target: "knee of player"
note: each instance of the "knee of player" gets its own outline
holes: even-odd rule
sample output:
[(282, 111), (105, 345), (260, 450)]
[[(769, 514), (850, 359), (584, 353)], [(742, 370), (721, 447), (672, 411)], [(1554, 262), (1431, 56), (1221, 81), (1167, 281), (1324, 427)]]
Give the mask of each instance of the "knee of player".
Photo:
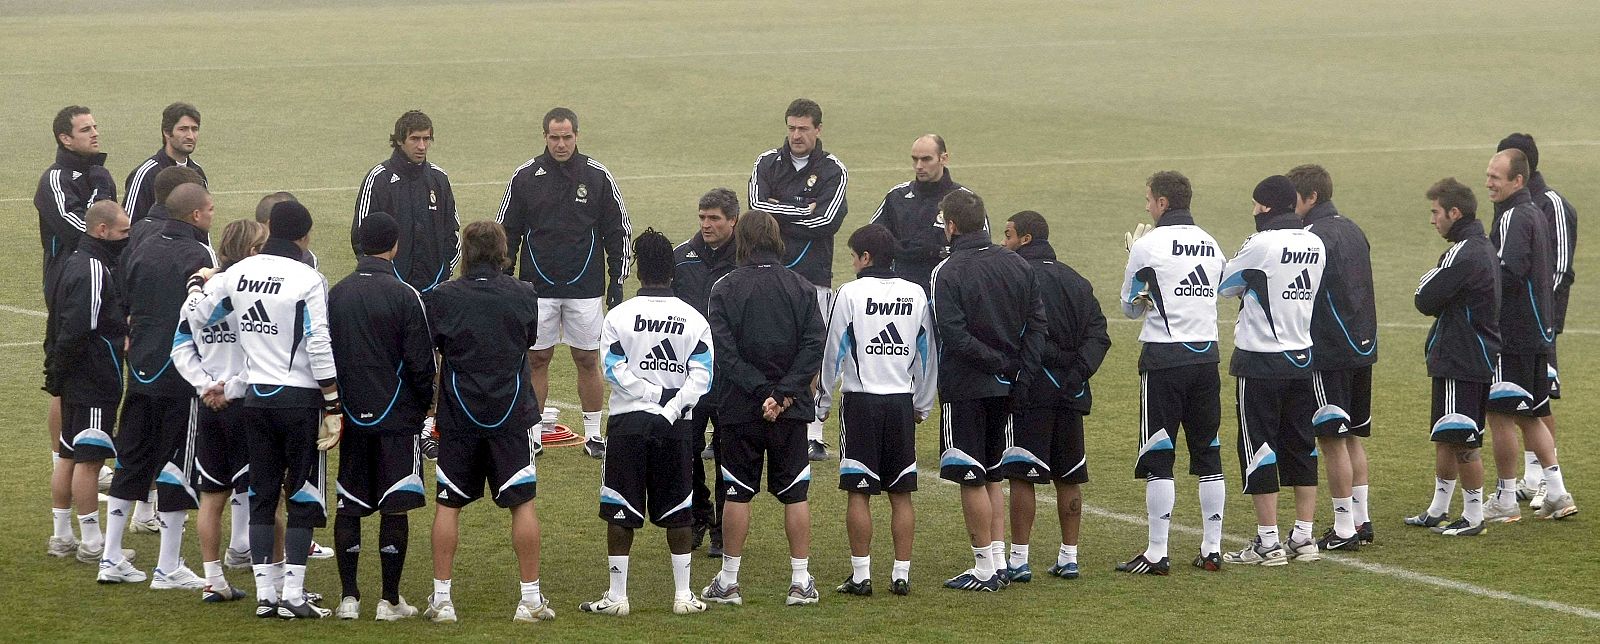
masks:
[(528, 360), (531, 368), (536, 369), (540, 369), (548, 367), (553, 355), (553, 347), (552, 349), (532, 350), (528, 351)]
[(587, 350), (572, 348), (571, 353), (575, 365), (581, 369), (598, 369), (599, 363), (598, 350)]
[(1478, 461), (1481, 457), (1481, 452), (1479, 448), (1456, 445), (1453, 450), (1455, 459), (1458, 463), (1465, 464)]

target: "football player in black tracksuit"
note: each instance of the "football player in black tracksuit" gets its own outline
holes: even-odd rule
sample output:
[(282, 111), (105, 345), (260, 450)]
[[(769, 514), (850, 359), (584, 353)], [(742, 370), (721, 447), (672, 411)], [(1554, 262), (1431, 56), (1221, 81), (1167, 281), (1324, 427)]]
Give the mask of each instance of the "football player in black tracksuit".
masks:
[[(55, 292), (51, 294), (45, 341), (59, 361), (55, 366), (60, 377), (63, 412), (63, 430), (55, 446), (58, 455), (52, 477), (53, 515), (56, 533), (50, 538), (48, 554), (60, 557), (77, 556), (81, 562), (95, 563), (101, 558), (103, 541), (98, 515), (97, 489), (99, 473), (105, 459), (116, 457), (111, 434), (123, 388), (122, 361), (127, 328), (125, 303), (115, 272), (117, 257), (125, 245), (129, 220), (113, 200), (103, 200), (85, 212), (86, 234), (73, 254), (63, 261)], [(71, 528), (71, 517), (76, 514), (83, 538), (75, 540)]]
[(426, 160), (433, 141), (433, 128), (429, 116), (415, 109), (402, 115), (396, 122), (390, 141), (393, 151), (390, 158), (372, 168), (367, 175), (358, 194), (351, 231), (352, 247), (358, 258), (369, 256), (361, 248), (360, 230), (363, 220), (369, 215), (380, 212), (389, 214), (398, 226), (399, 237), (397, 253), (392, 261), (394, 274), (420, 292), (427, 292), (449, 278), (456, 264), (459, 250), (459, 218), (448, 175), (437, 165)]
[(1544, 216), (1524, 186), (1530, 173), (1526, 155), (1516, 148), (1497, 153), (1488, 165), (1486, 184), (1496, 212), (1489, 238), (1497, 247), (1501, 265), (1500, 285), (1501, 289), (1500, 325), (1502, 348), (1495, 381), (1489, 393), (1489, 422), (1494, 437), (1493, 446), (1498, 480), (1496, 496), (1485, 505), (1485, 519), (1490, 522), (1511, 522), (1521, 519), (1516, 496), (1518, 447), (1518, 429), (1527, 448), (1535, 452), (1543, 469), (1547, 493), (1538, 511), (1539, 518), (1564, 518), (1578, 509), (1566, 489), (1553, 436), (1539, 419), (1549, 414), (1547, 355), (1554, 339), (1551, 300), (1553, 296), (1554, 263), (1551, 252), (1550, 233)]
[(152, 207), (162, 200), (155, 194), (154, 184), (160, 172), (168, 168), (179, 166), (191, 169), (199, 176), (201, 185), (209, 187), (204, 170), (191, 156), (195, 150), (200, 126), (200, 114), (194, 106), (180, 101), (166, 107), (162, 112), (161, 132), (164, 144), (158, 151), (130, 172), (125, 182), (124, 208), (135, 223), (144, 218)]
[[(696, 234), (676, 247), (674, 252), (675, 272), (672, 286), (675, 295), (691, 305), (703, 316), (708, 315), (709, 297), (712, 285), (735, 268), (735, 245), (733, 231), (740, 211), (737, 194), (726, 188), (715, 188), (701, 197), (699, 203), (699, 228)], [(695, 453), (700, 457), (694, 464), (694, 548), (698, 547), (708, 531), (711, 539), (706, 555), (718, 558), (722, 557), (722, 533), (720, 520), (725, 494), (722, 486), (712, 485), (709, 490), (705, 482), (704, 461), (714, 457), (714, 445), (707, 446), (706, 432), (708, 424), (715, 425), (717, 394), (713, 383), (713, 391), (700, 398), (689, 421), (692, 429)]]
[(1090, 413), (1092, 397), (1088, 380), (1096, 372), (1110, 347), (1106, 321), (1089, 282), (1068, 265), (1059, 261), (1049, 239), (1049, 225), (1038, 212), (1024, 211), (1011, 216), (1006, 225), (1004, 245), (1029, 261), (1045, 311), (1049, 337), (1035, 371), (1012, 393), (1013, 425), (1012, 444), (1002, 459), (1002, 473), (1011, 480), (1010, 513), (1013, 541), (1004, 574), (1010, 581), (1030, 581), (1032, 574), (1028, 561), (1030, 536), (1035, 516), (1034, 484), (1054, 484), (1057, 495), (1057, 510), (1062, 536), (1056, 562), (1047, 572), (1055, 576), (1069, 579), (1077, 577), (1077, 550), (1082, 506), (1081, 485), (1088, 481), (1082, 418)]
[(127, 248), (123, 256), (124, 261), (135, 253), (137, 248), (145, 241), (160, 234), (164, 229), (171, 216), (164, 202), (173, 190), (179, 185), (189, 183), (204, 186), (205, 182), (203, 177), (193, 169), (185, 166), (172, 166), (159, 171), (150, 182), (152, 202), (143, 218), (133, 222), (130, 232)]
[(1371, 436), (1371, 398), (1372, 366), (1377, 360), (1377, 324), (1369, 244), (1359, 225), (1340, 214), (1331, 201), (1333, 189), (1331, 177), (1322, 166), (1308, 164), (1292, 168), (1286, 175), (1296, 186), (1296, 212), (1307, 229), (1323, 241), (1327, 257), (1320, 291), (1315, 296), (1311, 327), (1313, 346), (1313, 382), (1318, 408), (1313, 420), (1321, 460), (1325, 462), (1334, 518), (1333, 526), (1318, 540), (1319, 550), (1354, 550), (1364, 543), (1372, 543), (1373, 533), (1368, 510), (1368, 471), (1366, 453), (1360, 439)]
[[(1432, 381), (1431, 439), (1436, 447), (1436, 477), (1434, 499), (1426, 511), (1404, 520), (1407, 525), (1430, 528), (1447, 536), (1472, 536), (1484, 532), (1484, 470), (1480, 454), (1490, 387), (1500, 346), (1498, 310), (1500, 303), (1499, 260), (1476, 215), (1477, 202), (1471, 190), (1451, 177), (1438, 182), (1427, 191), (1433, 227), (1451, 244), (1441, 256), (1436, 267), (1423, 274), (1413, 300), (1419, 312), (1436, 318), (1425, 343), (1427, 369)], [(1463, 492), (1462, 518), (1446, 525), (1447, 511), (1459, 477)]]
[(785, 601), (787, 605), (814, 604), (819, 600), (813, 577), (809, 574), (810, 526), (808, 495), (811, 476), (804, 425), (815, 417), (813, 382), (821, 368), (826, 329), (812, 283), (780, 263), (783, 246), (779, 226), (771, 215), (752, 210), (741, 215), (736, 230), (740, 267), (717, 281), (710, 294), (708, 319), (713, 337), (719, 403), (716, 453), (726, 500), (723, 527), (726, 539), (722, 570), (702, 592), (702, 599), (716, 603), (743, 603), (737, 579), (751, 516), (750, 504), (760, 489), (764, 460), (768, 491), (783, 504), (791, 565), (791, 585)]
[(537, 487), (534, 441), (528, 430), (541, 415), (525, 351), (537, 341), (539, 305), (536, 287), (501, 272), (510, 265), (504, 228), (490, 221), (470, 222), (462, 232), (462, 268), (460, 276), (423, 295), (434, 344), (441, 358), (438, 422), (440, 441), (437, 468), (436, 512), (432, 534), (434, 581), (425, 616), (435, 622), (453, 622), (457, 619), (451, 593), (453, 563), (457, 546), (460, 509), (488, 493), (496, 505), (511, 511), (512, 545), (517, 554), (521, 598), (513, 620), (532, 623), (556, 615), (539, 587), (540, 531), (535, 502)]
[(379, 512), (379, 555), (382, 566), (382, 597), (375, 613), (380, 621), (394, 621), (417, 613), (398, 595), (409, 533), (408, 511), (425, 505), (418, 429), (433, 403), (435, 368), (432, 342), (423, 306), (416, 289), (395, 277), (394, 263), (403, 229), (386, 213), (374, 213), (365, 218), (356, 232), (365, 255), (358, 260), (355, 271), (330, 289), (328, 299), (330, 333), (343, 406), (343, 431), (339, 452), (338, 498), (334, 537), (344, 596), (335, 615), (342, 619), (358, 618), (360, 594), (356, 582), (361, 540), (361, 517)]
[(143, 580), (144, 576), (121, 558), (120, 544), (134, 501), (145, 498), (152, 483), (156, 485), (161, 537), (161, 554), (151, 586), (155, 588), (201, 590), (206, 582), (183, 564), (179, 553), (187, 512), (199, 507), (198, 495), (192, 485), (191, 461), (197, 412), (195, 390), (172, 365), (171, 351), (190, 276), (199, 269), (214, 267), (217, 261), (207, 239), (215, 204), (202, 186), (187, 184), (175, 188), (166, 203), (172, 214), (161, 234), (147, 240), (125, 263), (122, 276), (130, 319), (128, 366), (130, 377), (116, 440), (119, 465), (108, 493), (107, 547), (98, 578), (103, 584)]
[(1002, 458), (1012, 431), (1010, 394), (1019, 377), (1031, 377), (1030, 368), (1039, 365), (1047, 324), (1028, 261), (992, 242), (984, 225), (987, 219), (982, 200), (970, 191), (953, 191), (939, 206), (950, 240), (951, 255), (933, 271), (931, 297), (940, 350), (938, 381), (941, 406), (940, 477), (961, 485), (961, 504), (976, 566), (944, 582), (948, 588), (985, 592), (997, 591), (1005, 581), (997, 572), (1004, 555), (1005, 508), (1000, 487)]
[[(1551, 342), (1548, 363), (1551, 399), (1559, 399), (1561, 395), (1557, 358), (1557, 345), (1564, 326), (1572, 283), (1576, 280), (1573, 264), (1577, 240), (1577, 212), (1559, 191), (1549, 187), (1539, 167), (1539, 154), (1536, 143), (1531, 135), (1514, 132), (1500, 142), (1497, 151), (1515, 148), (1524, 151), (1531, 174), (1527, 185), (1534, 202), (1545, 214), (1551, 233), (1551, 251), (1555, 264), (1552, 321), (1555, 337)], [(1529, 500), (1532, 509), (1540, 509), (1544, 500), (1543, 470), (1535, 452), (1524, 447), (1524, 474), (1518, 488), (1518, 500)], [(1555, 430), (1555, 416), (1553, 412), (1541, 420), (1553, 437)]]
[[(630, 260), (631, 223), (617, 183), (603, 164), (578, 152), (578, 118), (569, 108), (556, 107), (544, 115), (545, 152), (520, 166), (512, 176), (496, 220), (505, 227), (511, 256), (520, 264), (520, 278), (533, 284), (539, 293), (541, 310), (538, 343), (529, 347), (534, 390), (548, 399), (548, 366), (557, 342), (569, 345), (578, 373), (578, 393), (582, 407), (586, 454), (599, 459), (605, 454), (600, 422), (604, 391), (600, 372), (599, 341), (604, 315), (602, 297), (607, 308), (621, 303)], [(506, 268), (508, 275), (518, 268), (514, 265)]]
[(949, 157), (943, 137), (927, 133), (914, 141), (911, 151), (915, 180), (902, 183), (889, 190), (870, 222), (883, 225), (893, 233), (899, 244), (894, 260), (893, 268), (898, 276), (918, 284), (928, 291), (933, 268), (945, 255), (947, 242), (943, 227), (936, 222), (939, 202), (951, 191), (965, 188), (952, 180), (947, 166)]
[[(824, 151), (819, 138), (822, 130), (822, 110), (813, 100), (800, 98), (792, 101), (786, 111), (787, 136), (783, 145), (762, 153), (755, 161), (749, 185), (749, 208), (771, 214), (779, 224), (785, 248), (781, 263), (803, 276), (815, 286), (819, 310), (826, 312), (831, 308), (831, 286), (834, 238), (848, 212), (846, 193), (848, 177), (844, 165), (834, 156)], [(807, 425), (808, 455), (812, 461), (824, 460), (827, 455), (821, 422), (813, 420)]]

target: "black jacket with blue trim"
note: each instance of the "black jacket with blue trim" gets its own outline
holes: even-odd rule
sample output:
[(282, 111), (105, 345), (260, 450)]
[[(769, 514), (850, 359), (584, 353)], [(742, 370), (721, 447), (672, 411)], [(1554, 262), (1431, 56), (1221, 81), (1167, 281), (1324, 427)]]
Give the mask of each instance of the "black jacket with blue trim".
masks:
[(809, 421), (815, 419), (815, 402), (810, 385), (822, 366), (826, 324), (818, 306), (815, 289), (804, 277), (780, 264), (778, 258), (770, 254), (749, 257), (744, 265), (718, 280), (711, 289), (708, 320), (713, 338), (717, 402), (720, 410), (717, 422), (730, 424), (751, 423), (762, 420), (762, 403), (769, 397), (779, 400), (792, 397), (793, 403), (779, 416), (785, 419)]
[(1061, 407), (1086, 415), (1091, 412), (1092, 394), (1089, 379), (1098, 369), (1111, 345), (1105, 317), (1089, 282), (1068, 265), (1059, 261), (1053, 248), (1047, 240), (1036, 240), (1014, 251), (1031, 265), (1038, 295), (1044, 307), (1047, 330), (1039, 365), (1013, 392), (1014, 408)]
[[(525, 431), (540, 419), (541, 409), (531, 385), (531, 372), (526, 359), (527, 348), (536, 344), (539, 294), (534, 286), (489, 267), (472, 266), (460, 277), (445, 283), (422, 296), (434, 344), (441, 356), (439, 405), (455, 405), (475, 427), (440, 427), (441, 431)], [(441, 423), (452, 416), (440, 413)]]
[(64, 260), (50, 300), (45, 343), (51, 355), (47, 365), (52, 371), (53, 380), (59, 383), (61, 397), (66, 404), (114, 408), (122, 399), (124, 342), (128, 332), (126, 307), (115, 271), (117, 260), (115, 253), (105, 241), (86, 235), (79, 243), (75, 252)]
[(1543, 212), (1534, 204), (1528, 190), (1521, 190), (1495, 205), (1495, 218), (1489, 238), (1497, 250), (1500, 262), (1500, 318), (1501, 350), (1506, 354), (1525, 355), (1548, 354), (1554, 339), (1552, 303), (1554, 272), (1549, 229)]
[(933, 270), (931, 296), (939, 349), (939, 392), (941, 402), (947, 402), (1009, 395), (1019, 376), (1027, 378), (1030, 366), (1039, 364), (1044, 347), (1047, 322), (1028, 261), (990, 240), (987, 231), (962, 234), (951, 240), (951, 255)]
[(354, 271), (329, 290), (328, 309), (330, 334), (347, 430), (387, 434), (416, 434), (433, 402), (435, 367), (432, 340), (423, 306), (416, 289), (395, 277), (393, 262), (376, 256), (361, 256)]
[[(518, 168), (509, 183), (496, 220), (506, 229), (509, 253), (520, 266), (520, 278), (535, 285), (541, 298), (584, 298), (605, 297), (609, 307), (621, 303), (631, 250), (631, 223), (620, 192), (606, 166), (576, 151), (567, 162), (556, 162), (547, 151)], [(505, 269), (510, 276), (515, 266)]]
[(755, 161), (749, 185), (749, 207), (772, 215), (779, 224), (785, 247), (782, 264), (798, 273), (817, 286), (831, 287), (834, 239), (848, 212), (846, 196), (847, 174), (845, 166), (833, 155), (824, 151), (820, 138), (813, 148), (804, 167), (797, 170), (787, 142), (762, 154)]
[(1427, 336), (1425, 352), (1429, 377), (1486, 383), (1493, 382), (1495, 365), (1500, 352), (1499, 313), (1500, 300), (1499, 269), (1494, 247), (1484, 233), (1481, 222), (1475, 218), (1456, 221), (1446, 237), (1452, 244), (1441, 256), (1436, 267), (1423, 275), (1414, 296), (1414, 302), (1418, 312), (1437, 318)]
[(735, 269), (736, 245), (732, 236), (719, 248), (713, 250), (698, 232), (688, 240), (678, 245), (674, 250), (675, 268), (672, 289), (676, 296), (693, 307), (703, 316), (708, 316), (711, 289), (716, 282)]
[(1313, 370), (1357, 369), (1377, 362), (1377, 324), (1373, 277), (1370, 258), (1370, 245), (1362, 230), (1356, 223), (1340, 214), (1331, 202), (1321, 202), (1312, 207), (1302, 218), (1307, 230), (1317, 235), (1324, 242), (1325, 264), (1319, 291), (1316, 295), (1310, 329), (1313, 342)]
[(944, 256), (947, 243), (944, 226), (936, 222), (940, 203), (948, 193), (965, 188), (951, 179), (949, 170), (945, 169), (940, 179), (930, 182), (910, 181), (897, 185), (888, 192), (870, 222), (883, 225), (893, 233), (898, 243), (892, 266), (898, 276), (918, 284), (926, 291), (930, 288), (932, 270)]
[(169, 218), (159, 234), (149, 237), (127, 257), (121, 277), (130, 319), (130, 342), (127, 363), (130, 376), (128, 390), (146, 395), (186, 398), (195, 396), (195, 390), (172, 365), (171, 351), (179, 324), (179, 316), (188, 294), (187, 279), (201, 268), (214, 267), (217, 263), (206, 232), (183, 220)]

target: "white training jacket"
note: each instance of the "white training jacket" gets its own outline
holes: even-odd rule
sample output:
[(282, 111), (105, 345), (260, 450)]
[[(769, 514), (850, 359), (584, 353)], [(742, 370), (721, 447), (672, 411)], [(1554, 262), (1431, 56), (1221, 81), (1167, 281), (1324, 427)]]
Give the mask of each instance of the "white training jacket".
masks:
[(1264, 353), (1305, 350), (1312, 346), (1310, 327), (1315, 298), (1320, 286), (1327, 254), (1320, 236), (1300, 228), (1280, 228), (1261, 231), (1247, 238), (1238, 253), (1229, 262), (1221, 283), (1222, 296), (1241, 298), (1241, 309), (1235, 327), (1235, 346), (1246, 351)]
[(829, 317), (816, 416), (821, 418), (830, 411), (832, 400), (831, 392), (836, 385), (843, 391), (882, 395), (911, 393), (914, 410), (925, 415), (932, 410), (937, 390), (936, 335), (932, 310), (922, 287), (905, 279), (873, 275), (870, 268), (861, 277), (838, 287)]
[(608, 407), (611, 416), (638, 411), (654, 412), (673, 423), (684, 417), (709, 390), (713, 375), (713, 341), (708, 322), (696, 309), (673, 295), (670, 289), (641, 288), (638, 295), (611, 309), (604, 319), (601, 337), (604, 376), (613, 385)]
[(228, 307), (212, 307), (209, 315), (201, 316), (199, 312), (203, 300), (222, 287), (229, 274), (224, 272), (213, 275), (202, 288), (191, 288), (179, 316), (179, 325), (171, 352), (174, 367), (195, 389), (198, 396), (217, 383), (223, 384), (225, 399), (237, 400), (245, 397), (247, 384), (245, 355), (238, 345), (239, 332), (233, 321), (228, 318)]
[[(1164, 214), (1160, 224), (1132, 244), (1119, 299), (1124, 316), (1133, 319), (1146, 315), (1138, 339), (1146, 343), (1203, 343), (1217, 341), (1217, 291), (1225, 266), (1223, 254), (1214, 238), (1192, 222), (1186, 210)], [(1151, 306), (1134, 300), (1145, 288), (1149, 291)], [(1174, 224), (1169, 221), (1191, 222)]]
[[(208, 284), (203, 296), (193, 308), (193, 314), (204, 320), (225, 319), (237, 330), (239, 347), (245, 355), (248, 384), (264, 387), (284, 386), (319, 390), (319, 382), (336, 378), (328, 325), (326, 301), (327, 284), (322, 274), (301, 261), (299, 251), (293, 258), (271, 253), (282, 240), (273, 239), (262, 253), (242, 260)], [(217, 318), (215, 311), (219, 306), (228, 312)]]

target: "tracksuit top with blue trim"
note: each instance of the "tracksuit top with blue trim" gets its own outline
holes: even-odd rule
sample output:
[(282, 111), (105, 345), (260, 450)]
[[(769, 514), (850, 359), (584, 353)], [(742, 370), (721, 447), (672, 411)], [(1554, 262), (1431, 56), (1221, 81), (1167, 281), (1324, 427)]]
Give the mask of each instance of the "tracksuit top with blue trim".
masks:
[(898, 276), (921, 286), (926, 291), (930, 286), (932, 268), (944, 257), (947, 242), (944, 226), (936, 222), (940, 201), (951, 192), (966, 189), (951, 178), (947, 167), (940, 178), (932, 182), (910, 181), (902, 183), (889, 190), (869, 223), (882, 224), (893, 233), (898, 243), (892, 266)]
[(433, 404), (435, 367), (432, 339), (421, 299), (414, 288), (394, 276), (394, 266), (389, 260), (374, 256), (361, 256), (355, 270), (328, 291), (329, 330), (338, 378), (346, 431), (410, 435), (418, 432), (426, 412)]
[[(1541, 172), (1534, 171), (1528, 181), (1528, 188), (1534, 202), (1544, 213), (1551, 232), (1551, 247), (1555, 265), (1554, 288), (1559, 297), (1565, 297), (1576, 278), (1573, 262), (1577, 239), (1577, 211), (1565, 197), (1548, 185)], [(1565, 307), (1556, 306), (1554, 325), (1558, 333), (1564, 328)]]
[(127, 257), (121, 277), (130, 317), (130, 347), (128, 353), (129, 391), (151, 396), (190, 397), (195, 395), (194, 389), (172, 365), (171, 347), (182, 339), (179, 330), (179, 317), (188, 296), (187, 279), (200, 268), (215, 267), (216, 258), (208, 243), (207, 233), (185, 221), (169, 218), (159, 234), (148, 238)]
[[(130, 172), (126, 179), (123, 206), (132, 222), (137, 222), (146, 217), (150, 209), (156, 205), (155, 192), (155, 179), (162, 170), (179, 165), (167, 152), (164, 144), (158, 151)], [(183, 164), (200, 175), (202, 186), (210, 187), (204, 169), (191, 157)]]
[(941, 402), (1008, 396), (1019, 375), (1027, 376), (1027, 366), (1037, 364), (1043, 349), (1047, 324), (1029, 263), (1015, 253), (990, 241), (987, 231), (960, 234), (951, 240), (951, 255), (933, 270), (931, 296), (938, 336), (938, 385)]
[[(1119, 299), (1123, 314), (1130, 319), (1145, 318), (1138, 338), (1142, 343), (1139, 365), (1140, 372), (1198, 364), (1220, 363), (1217, 322), (1217, 289), (1226, 263), (1219, 245), (1211, 235), (1196, 225), (1188, 209), (1169, 209), (1157, 219), (1155, 228), (1133, 243), (1130, 249)], [(1143, 291), (1149, 292), (1150, 305), (1134, 302)]]
[(123, 346), (128, 330), (125, 304), (115, 272), (116, 260), (115, 253), (106, 242), (86, 235), (74, 253), (64, 260), (50, 300), (50, 316), (47, 321), (46, 345), (51, 355), (51, 367), (60, 385), (60, 395), (64, 403), (99, 407), (114, 406), (121, 400), (123, 389)]
[(450, 279), (459, 257), (459, 217), (448, 175), (432, 162), (412, 163), (402, 151), (396, 149), (389, 159), (373, 167), (364, 179), (358, 195), (351, 230), (352, 248), (358, 260), (364, 257), (359, 240), (360, 225), (368, 215), (381, 212), (391, 215), (398, 225), (399, 235), (392, 273), (420, 292), (425, 292)]
[(435, 347), (441, 356), (439, 405), (455, 405), (473, 425), (464, 429), (476, 431), (525, 431), (540, 419), (541, 409), (531, 385), (531, 372), (525, 354), (537, 339), (539, 293), (534, 286), (486, 266), (470, 266), (463, 275), (422, 295)]
[(85, 157), (58, 147), (55, 161), (41, 176), (34, 198), (34, 204), (39, 216), (40, 237), (44, 256), (43, 267), (48, 277), (56, 262), (65, 258), (74, 251), (85, 230), (85, 213), (92, 202), (102, 199), (117, 199), (117, 184), (104, 166), (107, 155), (103, 153)]
[(1310, 329), (1314, 299), (1321, 284), (1327, 253), (1320, 237), (1303, 229), (1299, 217), (1290, 210), (1264, 213), (1255, 217), (1258, 232), (1247, 238), (1238, 253), (1228, 262), (1218, 290), (1222, 296), (1240, 298), (1240, 311), (1235, 327), (1235, 347), (1228, 369), (1233, 376), (1278, 379), (1307, 379), (1311, 378), (1312, 346)]
[(1047, 324), (1047, 336), (1037, 373), (1013, 392), (1014, 408), (1065, 408), (1087, 416), (1092, 409), (1092, 394), (1089, 379), (1098, 369), (1111, 345), (1106, 320), (1090, 283), (1072, 268), (1058, 260), (1054, 249), (1047, 240), (1035, 240), (1014, 251), (1032, 266), (1038, 294), (1044, 307)]
[[(180, 312), (179, 327), (171, 351), (173, 366), (193, 388), (196, 395), (201, 395), (208, 388), (217, 383), (224, 384), (224, 397), (230, 400), (242, 399), (246, 396), (248, 383), (245, 377), (246, 359), (238, 341), (239, 330), (228, 316), (230, 309), (224, 306), (205, 307), (205, 300), (222, 289), (230, 276), (225, 269), (216, 273), (200, 288), (191, 288)], [(163, 208), (158, 204), (152, 213)]]
[(831, 287), (834, 239), (848, 212), (846, 194), (848, 177), (845, 166), (833, 155), (824, 151), (819, 137), (805, 166), (797, 170), (787, 142), (758, 156), (755, 162), (749, 184), (748, 207), (771, 214), (778, 222), (785, 247), (781, 263), (817, 286)]
[(709, 390), (713, 375), (714, 345), (708, 321), (692, 306), (675, 296), (670, 288), (640, 288), (637, 296), (611, 309), (604, 320), (601, 336), (603, 351), (603, 373), (611, 388), (608, 411), (612, 416), (641, 411), (657, 414), (672, 422), (685, 417)]
[(926, 414), (932, 411), (937, 391), (937, 351), (932, 309), (920, 285), (897, 277), (897, 272), (889, 268), (868, 267), (858, 274), (858, 278), (839, 287), (829, 315), (817, 414), (820, 418), (832, 408), (832, 390), (836, 385), (843, 394), (855, 392), (878, 395), (910, 394), (914, 411)]
[(1324, 201), (1313, 206), (1302, 218), (1305, 228), (1322, 239), (1326, 253), (1321, 289), (1315, 296), (1311, 325), (1313, 348), (1313, 369), (1318, 371), (1361, 368), (1377, 362), (1377, 325), (1373, 278), (1370, 259), (1370, 245), (1359, 225), (1339, 214), (1333, 203)]
[(1555, 335), (1552, 307), (1554, 268), (1551, 252), (1550, 231), (1543, 212), (1534, 204), (1528, 190), (1521, 190), (1495, 205), (1495, 217), (1489, 238), (1497, 250), (1500, 267), (1500, 319), (1501, 351), (1508, 354), (1523, 355), (1549, 354)]
[(815, 404), (811, 384), (821, 365), (826, 331), (823, 316), (818, 305), (815, 287), (795, 271), (783, 267), (773, 253), (756, 252), (746, 258), (745, 264), (717, 281), (712, 288), (707, 319), (713, 336), (719, 412), (717, 422), (731, 424), (754, 423), (762, 420), (762, 403), (769, 396), (780, 401), (786, 397), (794, 399), (792, 405), (779, 415), (783, 419), (809, 421), (815, 419)]
[[(547, 151), (519, 167), (511, 177), (496, 220), (506, 228), (509, 254), (520, 264), (520, 278), (537, 286), (541, 298), (583, 298), (606, 297), (610, 306), (621, 302), (631, 251), (631, 222), (616, 182), (604, 165), (576, 151), (566, 163), (556, 162)], [(506, 274), (513, 274), (514, 267), (507, 267)]]
[(1452, 244), (1440, 257), (1436, 267), (1423, 275), (1414, 296), (1414, 305), (1420, 313), (1436, 318), (1424, 342), (1428, 376), (1436, 378), (1448, 378), (1472, 382), (1492, 383), (1500, 350), (1499, 315), (1500, 299), (1499, 268), (1493, 245), (1485, 235), (1480, 221), (1474, 218), (1458, 220), (1445, 237)]

